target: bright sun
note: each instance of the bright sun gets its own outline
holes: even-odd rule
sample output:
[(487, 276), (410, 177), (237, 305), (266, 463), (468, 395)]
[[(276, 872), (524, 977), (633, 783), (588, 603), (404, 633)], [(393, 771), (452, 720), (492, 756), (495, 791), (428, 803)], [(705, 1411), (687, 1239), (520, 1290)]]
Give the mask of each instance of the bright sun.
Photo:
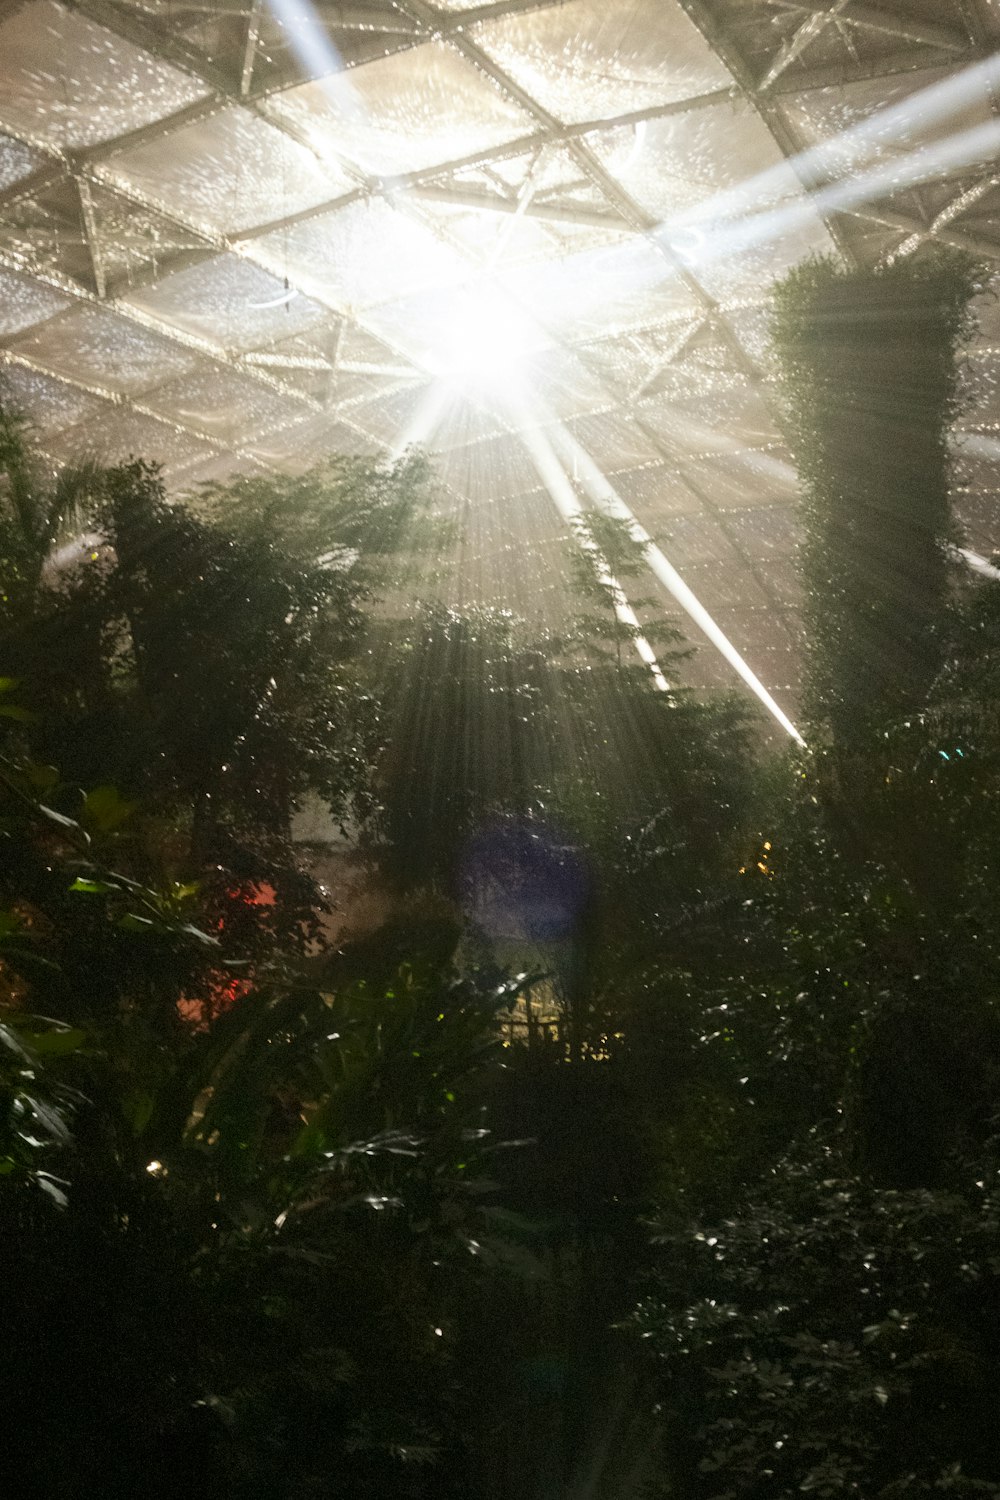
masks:
[(462, 289), (451, 299), (436, 331), (433, 344), (426, 352), (424, 363), (437, 376), (454, 379), (465, 379), (480, 389), (488, 388), (498, 380), (505, 381), (528, 357), (546, 343), (542, 333), (518, 306), (498, 288), (490, 286)]

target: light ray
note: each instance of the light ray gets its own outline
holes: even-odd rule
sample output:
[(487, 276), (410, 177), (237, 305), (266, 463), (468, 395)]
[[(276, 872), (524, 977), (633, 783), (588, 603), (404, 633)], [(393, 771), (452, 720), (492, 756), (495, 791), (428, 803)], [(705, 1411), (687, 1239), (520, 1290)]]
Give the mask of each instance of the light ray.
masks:
[(689, 234), (696, 228), (701, 236), (696, 245), (689, 242), (676, 252), (679, 259), (695, 270), (746, 249), (773, 242), (812, 222), (817, 214), (851, 210), (888, 194), (947, 175), (994, 156), (1000, 146), (1000, 120), (994, 119), (946, 138), (931, 149), (922, 148), (880, 164), (855, 176), (846, 177), (803, 197), (796, 198), (775, 209), (728, 221), (703, 219), (698, 225), (665, 223), (656, 234), (673, 249), (672, 236), (678, 231)]
[(952, 441), (952, 448), (960, 454), (967, 454), (1000, 462), (1000, 439), (985, 433), (962, 432), (954, 435)]
[(995, 581), (1000, 581), (1000, 569), (983, 556), (970, 549), (959, 547), (949, 549), (953, 555), (962, 560), (969, 568), (983, 576)]
[(367, 118), (367, 113), (348, 77), (343, 61), (310, 0), (267, 0), (270, 9), (287, 36), (288, 44), (307, 77), (316, 80), (322, 89), (348, 117), (357, 120)]
[(584, 534), (585, 512), (544, 431), (522, 413), (518, 426), (519, 434), (549, 495), (580, 546), (590, 558), (599, 582), (609, 591), (617, 619), (629, 629), (636, 652), (649, 668), (657, 689), (670, 692), (670, 685), (663, 673), (651, 644), (642, 634), (640, 624), (620, 583), (610, 570), (600, 551)]
[(410, 448), (426, 446), (430, 443), (446, 411), (458, 397), (454, 381), (440, 377), (429, 382), (419, 400), (410, 420), (391, 449), (392, 462), (398, 461)]
[[(674, 247), (682, 260), (688, 260), (693, 248), (681, 238), (686, 234), (696, 241), (698, 234), (744, 218), (753, 204), (787, 194), (789, 168), (804, 181), (838, 185), (845, 172), (856, 173), (879, 151), (904, 141), (916, 125), (922, 130), (961, 114), (973, 103), (984, 102), (989, 110), (992, 91), (1000, 86), (1000, 52), (914, 93), (833, 136), (719, 193), (687, 213), (665, 223), (660, 230), (669, 243), (673, 234), (681, 241)], [(910, 162), (910, 182), (922, 179), (914, 173), (915, 158), (922, 158), (926, 174), (927, 164), (954, 136), (936, 144), (924, 143), (873, 170), (897, 171), (904, 160)], [(970, 147), (981, 126), (959, 133)], [(989, 154), (992, 136), (988, 131), (982, 138), (984, 154)], [(816, 202), (825, 189), (820, 186), (807, 201)], [(753, 219), (767, 219), (767, 215), (753, 215)]]
[(651, 537), (587, 452), (562, 423), (555, 421), (550, 429), (553, 449), (580, 474), (581, 481), (596, 504), (608, 514), (626, 523), (634, 540), (643, 547), (647, 565), (790, 737), (804, 747), (805, 742), (801, 734)]

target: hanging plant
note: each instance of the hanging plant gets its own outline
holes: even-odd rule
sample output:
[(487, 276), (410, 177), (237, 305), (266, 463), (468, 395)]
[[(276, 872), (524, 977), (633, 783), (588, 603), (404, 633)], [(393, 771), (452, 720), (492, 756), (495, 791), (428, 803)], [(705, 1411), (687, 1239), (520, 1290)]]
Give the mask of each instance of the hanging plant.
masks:
[(977, 287), (976, 269), (964, 256), (943, 254), (867, 270), (846, 270), (830, 259), (811, 260), (792, 270), (776, 287), (772, 331), (784, 407), (786, 435), (801, 477), (804, 539), (799, 558), (806, 592), (804, 614), (807, 631), (806, 711), (814, 726), (829, 733), (844, 748), (920, 706), (943, 661), (950, 544), (954, 536), (949, 489), (948, 433), (959, 404), (957, 353), (971, 330), (970, 302)]

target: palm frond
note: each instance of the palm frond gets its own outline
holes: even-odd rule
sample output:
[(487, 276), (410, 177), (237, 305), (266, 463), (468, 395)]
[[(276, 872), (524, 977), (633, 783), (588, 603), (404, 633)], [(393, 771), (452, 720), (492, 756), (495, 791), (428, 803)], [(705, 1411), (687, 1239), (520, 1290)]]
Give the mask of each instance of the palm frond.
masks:
[(45, 507), (43, 540), (47, 550), (68, 531), (76, 532), (84, 528), (90, 511), (100, 492), (105, 472), (104, 466), (94, 458), (86, 458), (78, 463), (61, 470)]

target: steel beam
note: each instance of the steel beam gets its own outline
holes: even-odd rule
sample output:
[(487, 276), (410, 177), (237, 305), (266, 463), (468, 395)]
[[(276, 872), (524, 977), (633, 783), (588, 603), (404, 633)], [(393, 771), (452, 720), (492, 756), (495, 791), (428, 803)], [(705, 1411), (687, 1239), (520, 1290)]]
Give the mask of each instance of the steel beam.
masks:
[[(914, 233), (897, 246), (889, 258), (894, 260), (912, 253), (927, 239), (938, 239), (943, 231), (983, 197), (1000, 185), (1000, 175), (991, 174), (959, 192), (934, 215), (924, 231)], [(960, 229), (959, 233), (968, 233)]]
[(263, 0), (253, 0), (247, 23), (247, 28), (242, 53), (239, 87), (240, 98), (246, 98), (250, 92), (260, 33), (260, 24)]
[(832, 20), (843, 12), (848, 0), (835, 0), (831, 8), (818, 7), (802, 21), (785, 41), (757, 85), (758, 89), (762, 92), (770, 88), (792, 63), (800, 57), (803, 51), (825, 31)]
[[(803, 168), (802, 143), (797, 137), (780, 107), (770, 95), (759, 91), (750, 65), (704, 0), (679, 0), (680, 5), (729, 70), (743, 95), (762, 120), (791, 169), (798, 177), (804, 191), (808, 194), (818, 185), (811, 173)], [(829, 216), (823, 216), (823, 222), (832, 240), (848, 264), (854, 264), (853, 253)]]
[(76, 180), (86, 241), (98, 298), (104, 300), (107, 294), (107, 280), (89, 181), (81, 177)]
[[(239, 250), (232, 240), (203, 224), (188, 219), (134, 189), (103, 178), (98, 171), (89, 174), (95, 185), (144, 211), (154, 213), (165, 222), (203, 242), (204, 249), (187, 247), (177, 255), (160, 261), (154, 273), (119, 289), (122, 295), (144, 281), (161, 279), (165, 271), (169, 274), (170, 269), (185, 269), (201, 260), (220, 254), (235, 253), (272, 275), (280, 274), (266, 256), (254, 256), (252, 252)], [(292, 283), (293, 288), (339, 318), (345, 317), (344, 309), (330, 300), (322, 288), (313, 285), (309, 279), (298, 277)], [(0, 128), (12, 136), (58, 160), (60, 167), (66, 160), (65, 156), (55, 148), (9, 126), (0, 124)], [(41, 278), (37, 269), (18, 262), (16, 268), (22, 273)], [(69, 277), (57, 278), (74, 288), (77, 293), (84, 290)], [(164, 323), (158, 330), (171, 338), (174, 325)], [(116, 301), (115, 305), (119, 312), (130, 305)], [(81, 175), (86, 177), (89, 173), (85, 168)], [(302, 393), (291, 391), (298, 398)]]
[(438, 202), (506, 215), (521, 215), (547, 221), (622, 231), (630, 227), (612, 213), (602, 213), (573, 205), (555, 205), (533, 201), (526, 206), (513, 199), (504, 199), (497, 194), (471, 189), (456, 189), (426, 185), (412, 188), (409, 195), (419, 201)]
[[(109, 300), (103, 302), (72, 278), (50, 270), (26, 266), (20, 258), (0, 248), (0, 265), (48, 286), (82, 305), (108, 308), (124, 319), (177, 345), (197, 354), (227, 370), (251, 374), (252, 378), (272, 391), (296, 400), (315, 412), (321, 405), (300, 391), (262, 370), (249, 368), (236, 356), (209, 341), (156, 317), (125, 301)], [(18, 332), (18, 337), (30, 333), (30, 326)], [(70, 308), (55, 316), (69, 316)], [(45, 319), (48, 325), (54, 319)]]
[(765, 0), (770, 7), (808, 13), (819, 18), (838, 18), (853, 26), (956, 52), (966, 51), (973, 38), (954, 27), (927, 21), (858, 0), (847, 0), (846, 4), (821, 0)]
[(1000, 261), (1000, 242), (945, 227), (934, 229), (911, 216), (877, 204), (865, 204), (837, 210), (852, 217), (880, 224), (921, 240), (931, 238), (940, 243), (992, 261)]
[[(797, 70), (790, 74), (783, 74), (768, 91), (769, 97), (801, 94), (824, 88), (847, 86), (854, 83), (866, 82), (955, 64), (955, 53), (941, 49), (911, 48), (876, 57), (862, 57), (858, 62), (848, 61)], [(970, 64), (988, 56), (988, 48), (974, 45), (964, 49), (964, 60)]]

